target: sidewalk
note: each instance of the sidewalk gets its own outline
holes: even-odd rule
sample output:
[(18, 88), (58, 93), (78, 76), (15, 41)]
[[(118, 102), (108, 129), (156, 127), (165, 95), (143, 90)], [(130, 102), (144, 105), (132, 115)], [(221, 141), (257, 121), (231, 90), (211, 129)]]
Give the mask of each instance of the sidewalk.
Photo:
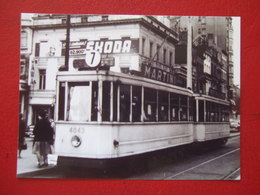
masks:
[(22, 150), (21, 156), (23, 157), (21, 159), (17, 158), (17, 175), (20, 174), (31, 172), (38, 171), (50, 168), (53, 168), (55, 165), (56, 167), (57, 156), (55, 155), (48, 155), (48, 161), (49, 165), (48, 167), (40, 168), (37, 167), (37, 160), (36, 155), (32, 154), (32, 138), (26, 138), (27, 148), (26, 150)]

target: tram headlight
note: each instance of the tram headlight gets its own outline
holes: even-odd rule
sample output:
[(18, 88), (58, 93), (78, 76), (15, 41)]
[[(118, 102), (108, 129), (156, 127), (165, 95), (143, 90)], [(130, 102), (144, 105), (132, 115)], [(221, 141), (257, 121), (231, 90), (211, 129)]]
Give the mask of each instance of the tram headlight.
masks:
[(77, 147), (79, 147), (81, 144), (81, 138), (78, 136), (76, 135), (72, 137), (71, 142), (72, 146)]

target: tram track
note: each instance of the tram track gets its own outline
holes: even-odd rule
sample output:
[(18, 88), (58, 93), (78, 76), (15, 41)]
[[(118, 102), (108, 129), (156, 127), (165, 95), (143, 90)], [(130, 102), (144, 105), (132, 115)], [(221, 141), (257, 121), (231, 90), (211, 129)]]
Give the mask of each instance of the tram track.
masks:
[[(206, 168), (204, 167), (211, 167), (215, 162), (215, 165), (217, 161), (221, 161), (221, 159), (226, 157), (230, 155), (240, 151), (240, 148), (237, 148), (233, 150), (220, 155), (211, 159), (201, 163), (189, 168), (182, 171), (174, 174), (170, 176), (163, 178), (163, 180), (173, 180), (182, 178), (186, 178), (188, 177), (184, 175), (194, 175), (199, 174), (200, 170), (203, 169), (203, 165), (205, 170)], [(237, 169), (233, 170), (226, 175), (218, 179), (221, 180), (227, 180), (233, 177), (233, 175), (238, 174), (240, 170), (240, 168), (235, 168)], [(209, 175), (213, 175), (216, 174), (214, 170), (213, 169), (211, 173), (210, 171), (205, 174)]]
[(222, 180), (229, 180), (233, 178), (235, 178), (236, 179), (239, 175), (240, 177), (240, 168), (237, 168), (237, 169), (231, 172), (231, 173), (224, 177), (223, 178)]

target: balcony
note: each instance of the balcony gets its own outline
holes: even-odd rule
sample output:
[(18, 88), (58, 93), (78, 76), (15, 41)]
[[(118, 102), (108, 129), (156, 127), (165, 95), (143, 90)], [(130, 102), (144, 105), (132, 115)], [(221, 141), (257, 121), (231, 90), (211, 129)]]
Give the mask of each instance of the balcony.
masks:
[(214, 97), (225, 100), (226, 98), (226, 94), (218, 91), (212, 88), (209, 88), (209, 94), (207, 95)]
[[(50, 59), (50, 57), (35, 57), (34, 62), (35, 66), (42, 67), (47, 67), (48, 59)], [(65, 57), (53, 57), (51, 58), (56, 58), (58, 63), (57, 66), (58, 64), (58, 68), (59, 67), (65, 64)]]

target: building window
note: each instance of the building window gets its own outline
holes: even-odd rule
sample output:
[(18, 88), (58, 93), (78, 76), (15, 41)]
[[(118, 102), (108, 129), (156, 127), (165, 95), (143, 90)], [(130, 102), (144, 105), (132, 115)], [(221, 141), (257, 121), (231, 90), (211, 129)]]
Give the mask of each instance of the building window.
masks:
[(149, 53), (149, 57), (152, 58), (153, 56), (153, 42), (150, 42)]
[(25, 75), (26, 61), (26, 59), (20, 59), (20, 76)]
[(165, 65), (166, 61), (166, 49), (163, 49), (163, 62)]
[(173, 53), (171, 51), (169, 54), (169, 64), (171, 67), (172, 63), (172, 57)]
[(201, 17), (201, 22), (202, 24), (206, 24), (206, 17)]
[(46, 77), (46, 70), (39, 70), (39, 88), (40, 90), (44, 90), (45, 89)]
[(39, 57), (40, 51), (40, 43), (35, 43), (35, 57)]
[(21, 33), (21, 48), (27, 48), (28, 35), (27, 32), (23, 31)]
[(102, 16), (102, 21), (108, 21), (108, 16)]
[(146, 42), (145, 38), (142, 38), (142, 55), (145, 55), (145, 40)]
[(63, 23), (61, 24), (66, 24), (67, 20), (66, 18), (63, 18), (61, 22)]
[(85, 16), (81, 18), (81, 22), (83, 23), (87, 23), (88, 21), (88, 16)]
[(160, 59), (160, 45), (157, 45), (157, 51), (156, 49), (157, 54), (156, 52), (157, 60), (158, 62)]
[(123, 67), (121, 68), (120, 68), (122, 73), (128, 74), (130, 70), (129, 69), (128, 67)]

